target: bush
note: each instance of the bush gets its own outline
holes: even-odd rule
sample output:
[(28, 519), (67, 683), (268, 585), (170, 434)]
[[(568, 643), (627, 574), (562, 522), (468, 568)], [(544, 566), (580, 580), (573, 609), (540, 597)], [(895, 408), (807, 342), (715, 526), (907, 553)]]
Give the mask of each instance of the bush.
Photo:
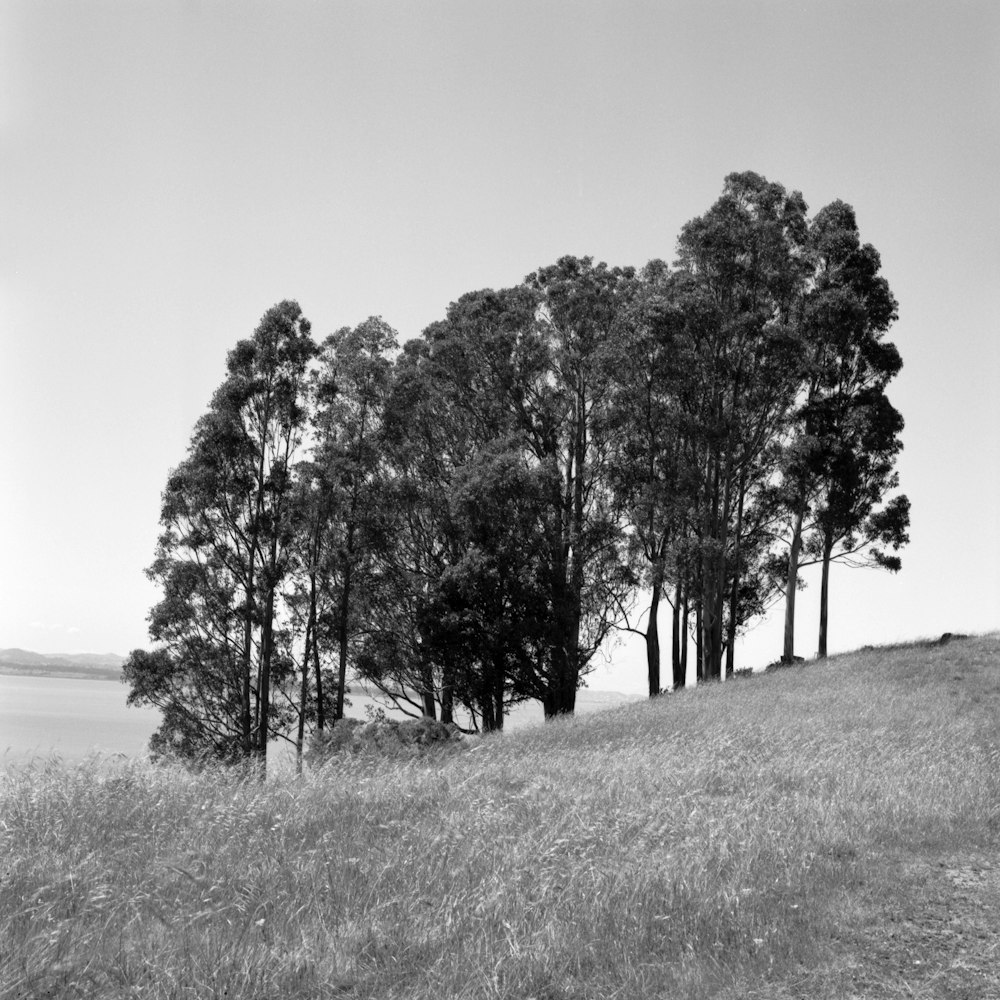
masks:
[(444, 723), (427, 718), (400, 721), (382, 718), (366, 722), (346, 718), (338, 721), (332, 728), (314, 734), (307, 751), (307, 759), (313, 766), (347, 755), (361, 755), (392, 758), (410, 758), (460, 745), (466, 739), (457, 725)]

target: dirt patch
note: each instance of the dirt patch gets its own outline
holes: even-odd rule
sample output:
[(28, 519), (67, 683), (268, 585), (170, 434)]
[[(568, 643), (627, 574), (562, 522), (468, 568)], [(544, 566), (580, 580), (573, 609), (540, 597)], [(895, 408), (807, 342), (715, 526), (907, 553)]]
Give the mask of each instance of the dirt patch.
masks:
[(898, 861), (896, 891), (891, 901), (866, 900), (862, 906), (863, 920), (855, 930), (845, 932), (840, 941), (846, 953), (838, 970), (827, 969), (825, 994), (858, 1000), (895, 1000), (899, 998), (933, 998), (943, 1000), (1000, 1000), (1000, 856), (978, 854), (945, 854)]
[(828, 959), (821, 967), (800, 967), (798, 971), (768, 984), (724, 992), (726, 1000), (921, 1000), (1000, 1000), (1000, 851), (992, 855), (984, 853), (943, 853), (916, 858), (901, 858), (892, 865), (892, 881), (887, 882), (882, 871), (875, 883), (890, 886), (892, 895), (874, 899), (864, 880), (849, 890), (854, 905), (852, 925), (837, 928), (829, 944)]

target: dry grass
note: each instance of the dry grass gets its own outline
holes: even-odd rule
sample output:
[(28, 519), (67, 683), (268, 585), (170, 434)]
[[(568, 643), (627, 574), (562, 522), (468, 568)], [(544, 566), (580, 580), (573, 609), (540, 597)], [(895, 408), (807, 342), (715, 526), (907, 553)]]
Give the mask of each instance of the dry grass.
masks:
[(459, 756), (392, 765), (353, 760), (301, 780), (270, 781), (265, 787), (223, 776), (124, 766), (98, 776), (93, 769), (45, 767), (0, 779), (0, 997), (297, 998), (593, 998), (845, 996), (846, 973), (867, 961), (848, 931), (876, 921), (900, 896), (899, 858), (947, 849), (990, 852), (1000, 833), (1000, 639), (986, 636), (941, 647), (867, 652), (488, 740)]

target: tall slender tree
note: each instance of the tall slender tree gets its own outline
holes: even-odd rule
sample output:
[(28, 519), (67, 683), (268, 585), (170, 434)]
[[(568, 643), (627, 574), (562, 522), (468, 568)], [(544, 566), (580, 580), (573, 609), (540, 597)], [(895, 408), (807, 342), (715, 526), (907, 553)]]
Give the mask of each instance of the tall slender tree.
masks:
[[(625, 625), (643, 636), (646, 648), (648, 690), (651, 698), (661, 692), (661, 646), (658, 621), (661, 598), (671, 579), (681, 582), (676, 555), (690, 512), (693, 480), (685, 460), (685, 424), (679, 402), (680, 387), (687, 376), (687, 347), (684, 337), (684, 317), (674, 299), (669, 271), (664, 263), (654, 260), (641, 271), (632, 302), (627, 308), (617, 336), (604, 343), (604, 356), (610, 388), (609, 405), (604, 415), (609, 443), (609, 468), (613, 490), (627, 524), (628, 550), (640, 580), (650, 594), (645, 631)], [(674, 647), (680, 646), (680, 599), (675, 596)], [(674, 653), (675, 669), (679, 671), (680, 653)]]
[(808, 242), (812, 275), (801, 318), (806, 354), (803, 399), (786, 466), (785, 487), (792, 528), (786, 576), (785, 638), (782, 659), (789, 663), (794, 655), (795, 595), (799, 569), (818, 561), (822, 566), (819, 653), (825, 657), (830, 562), (838, 545), (845, 560), (867, 549), (870, 563), (897, 570), (899, 558), (886, 553), (905, 545), (909, 505), (907, 498), (899, 496), (879, 512), (879, 505), (898, 484), (893, 462), (901, 447), (902, 419), (885, 396), (885, 388), (903, 367), (898, 350), (884, 336), (897, 317), (897, 303), (883, 275), (878, 252), (869, 244), (862, 245), (853, 208), (837, 200), (820, 211), (810, 225)]
[(334, 721), (343, 717), (350, 646), (360, 630), (376, 555), (383, 546), (386, 526), (381, 451), (381, 425), (391, 374), (391, 355), (397, 348), (396, 332), (380, 318), (371, 318), (354, 329), (343, 328), (326, 339), (321, 348), (316, 387), (317, 409), (315, 419), (317, 434), (314, 459), (326, 501), (325, 539), (321, 581), (329, 600), (329, 628), (336, 649), (337, 675)]
[[(238, 342), (227, 358), (227, 377), (214, 395), (208, 412), (198, 421), (186, 460), (170, 475), (163, 499), (161, 522), (164, 528), (150, 575), (164, 586), (165, 598), (150, 614), (150, 637), (161, 646), (162, 656), (130, 657), (133, 691), (143, 691), (142, 670), (170, 662), (180, 671), (172, 690), (179, 710), (170, 716), (179, 719), (181, 707), (210, 718), (207, 690), (212, 690), (215, 704), (238, 707), (238, 725), (225, 727), (238, 733), (239, 757), (255, 759), (262, 774), (266, 766), (266, 747), (278, 717), (270, 699), (272, 683), (285, 681), (286, 660), (274, 677), (277, 603), (281, 583), (287, 571), (293, 535), (292, 471), (305, 428), (304, 398), (308, 365), (315, 353), (307, 322), (296, 302), (285, 301), (267, 311), (251, 338)], [(234, 756), (227, 737), (224, 756)]]
[(550, 487), (544, 525), (551, 620), (545, 694), (542, 699), (546, 718), (574, 712), (577, 689), (594, 656), (620, 617), (620, 608), (635, 582), (624, 549), (623, 519), (611, 483), (607, 411), (611, 404), (611, 384), (602, 357), (606, 345), (620, 335), (635, 288), (634, 268), (611, 268), (587, 258), (566, 257), (529, 275), (526, 283), (539, 297), (535, 323), (528, 333), (539, 347), (544, 363), (521, 406), (522, 430), (528, 451), (546, 473)]
[(806, 207), (801, 195), (752, 173), (728, 175), (722, 196), (708, 213), (684, 225), (679, 242), (678, 266), (685, 291), (684, 311), (694, 360), (682, 400), (698, 430), (691, 443), (690, 460), (699, 470), (698, 514), (695, 527), (701, 557), (698, 569), (699, 677), (709, 680), (720, 677), (726, 640), (731, 649), (739, 612), (730, 608), (730, 628), (725, 630), (726, 609), (740, 593), (740, 575), (745, 559), (742, 523), (750, 490), (770, 477), (771, 444), (787, 420), (798, 388), (800, 342), (793, 320), (805, 278)]

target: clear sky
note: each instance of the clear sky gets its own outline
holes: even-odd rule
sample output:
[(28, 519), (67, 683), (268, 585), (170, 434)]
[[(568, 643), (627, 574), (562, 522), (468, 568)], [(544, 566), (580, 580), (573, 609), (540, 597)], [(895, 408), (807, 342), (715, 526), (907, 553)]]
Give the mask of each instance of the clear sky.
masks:
[[(146, 644), (145, 615), (159, 595), (142, 573), (154, 553), (160, 492), (222, 376), (226, 353), (279, 299), (297, 298), (319, 336), (379, 313), (405, 338), (415, 336), (467, 290), (506, 286), (566, 253), (639, 266), (655, 256), (672, 261), (680, 226), (712, 206), (729, 172), (750, 169), (803, 193), (812, 212), (838, 197), (854, 205), (863, 239), (877, 246), (901, 312), (891, 334), (906, 364), (889, 395), (907, 420), (899, 474), (913, 505), (911, 536), (900, 575), (840, 569), (832, 577), (831, 650), (926, 635), (1000, 628), (1000, 528), (997, 521), (1000, 348), (1000, 5), (991, 0), (918, 2), (704, 2), (475, 2), (98, 2), (0, 2), (0, 644), (50, 652), (126, 652)], [(641, 690), (644, 668), (635, 648), (625, 647), (599, 673), (594, 686)], [(774, 620), (744, 642), (743, 665), (761, 665), (780, 653), (780, 607)], [(818, 580), (809, 576), (799, 603), (798, 652), (816, 650)]]

